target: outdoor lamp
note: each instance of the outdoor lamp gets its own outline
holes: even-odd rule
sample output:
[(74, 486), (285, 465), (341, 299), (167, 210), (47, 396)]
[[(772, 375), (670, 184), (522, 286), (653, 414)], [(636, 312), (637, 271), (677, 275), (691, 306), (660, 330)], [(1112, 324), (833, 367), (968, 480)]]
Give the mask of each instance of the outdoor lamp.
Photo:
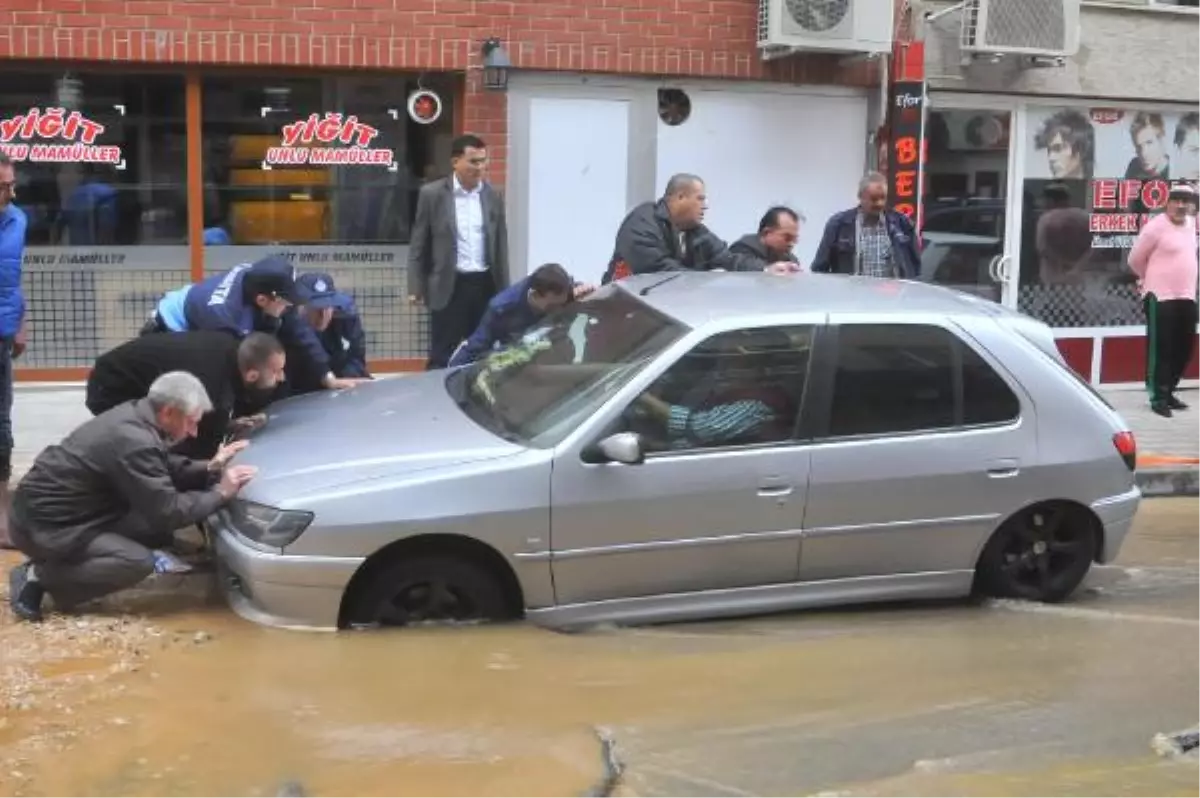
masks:
[(484, 42), (482, 48), (483, 86), (486, 90), (497, 91), (506, 91), (509, 70), (512, 64), (508, 54), (498, 39), (493, 37)]

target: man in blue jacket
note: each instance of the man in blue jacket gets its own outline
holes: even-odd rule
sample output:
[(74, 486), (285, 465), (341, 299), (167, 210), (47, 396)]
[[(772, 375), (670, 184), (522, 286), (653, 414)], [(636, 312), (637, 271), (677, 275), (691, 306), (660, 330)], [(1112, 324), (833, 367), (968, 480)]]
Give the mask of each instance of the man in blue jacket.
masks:
[(16, 186), (14, 164), (7, 155), (0, 151), (0, 548), (10, 548), (8, 534), (7, 513), (9, 502), (8, 482), (11, 476), (11, 458), (13, 447), (11, 416), (13, 396), (13, 360), (20, 357), (25, 348), (25, 304), (21, 288), (21, 268), (27, 228), (26, 214), (13, 203)]
[(859, 187), (859, 206), (833, 215), (828, 221), (811, 268), (813, 272), (849, 274), (873, 277), (919, 279), (921, 258), (915, 231), (912, 222), (903, 214), (887, 208), (888, 187), (886, 177), (876, 171), (863, 177)]
[[(297, 280), (304, 295), (297, 317), (302, 317), (314, 331), (328, 358), (330, 370), (340, 379), (373, 379), (367, 367), (366, 335), (353, 298), (345, 293), (338, 291), (332, 278), (328, 273), (312, 272), (301, 275)], [(321, 389), (320, 374), (312, 371), (311, 360), (289, 352), (286, 370), (286, 383), (280, 394), (293, 395), (306, 393)]]
[(514, 284), (497, 295), (490, 301), (481, 323), (468, 340), (459, 346), (449, 361), (449, 367), (461, 366), (478, 360), (492, 351), (512, 344), (546, 315), (564, 306), (573, 299), (581, 298), (595, 290), (594, 286), (576, 283), (562, 266), (556, 263), (548, 263), (539, 267), (528, 277)]
[(272, 256), (247, 264), (242, 264), (223, 274), (218, 274), (166, 294), (158, 304), (154, 314), (142, 330), (142, 334), (196, 330), (224, 331), (241, 338), (254, 331), (276, 334), (289, 352), (309, 362), (307, 367), (320, 376), (320, 387), (333, 390), (353, 387), (358, 381), (341, 379), (332, 371), (329, 358), (316, 333), (304, 318), (296, 314), (295, 305), (304, 303), (304, 289), (296, 284), (294, 267), (287, 260)]

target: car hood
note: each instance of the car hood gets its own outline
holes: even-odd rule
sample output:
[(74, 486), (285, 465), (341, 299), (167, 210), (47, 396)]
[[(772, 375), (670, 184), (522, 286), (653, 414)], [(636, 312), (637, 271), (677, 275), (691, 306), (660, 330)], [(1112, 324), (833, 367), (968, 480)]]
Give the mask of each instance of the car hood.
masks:
[(313, 489), (512, 455), (524, 451), (519, 445), (503, 440), (477, 425), (452, 400), (444, 387), (445, 372), (430, 372), (412, 376), (378, 380), (343, 391), (321, 391), (273, 404), (268, 410), (268, 424), (250, 437), (250, 444), (233, 462), (260, 468), (251, 486), (265, 489), (269, 483), (287, 480), (290, 494), (302, 486)]

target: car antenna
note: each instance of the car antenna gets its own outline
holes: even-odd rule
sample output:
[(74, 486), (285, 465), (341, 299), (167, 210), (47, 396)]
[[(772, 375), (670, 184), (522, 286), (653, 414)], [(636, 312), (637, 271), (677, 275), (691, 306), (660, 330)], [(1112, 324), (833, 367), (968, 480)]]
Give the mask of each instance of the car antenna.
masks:
[(668, 282), (677, 278), (682, 275), (682, 272), (676, 272), (666, 278), (644, 288), (639, 292), (639, 296), (646, 296), (652, 290)]

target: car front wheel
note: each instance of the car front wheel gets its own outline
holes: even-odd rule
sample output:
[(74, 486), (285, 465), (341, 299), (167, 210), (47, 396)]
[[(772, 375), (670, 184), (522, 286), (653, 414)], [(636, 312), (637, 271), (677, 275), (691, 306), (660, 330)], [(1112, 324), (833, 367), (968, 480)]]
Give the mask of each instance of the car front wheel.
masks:
[(501, 620), (509, 616), (507, 601), (500, 581), (484, 567), (466, 559), (437, 555), (398, 559), (375, 569), (352, 601), (347, 620), (349, 626), (404, 626), (429, 623), (456, 623)]
[(986, 595), (1017, 598), (1050, 603), (1061, 601), (1070, 596), (1082, 581), (1096, 556), (1097, 541), (1092, 524), (1085, 511), (1065, 504), (1042, 504), (1025, 509), (1003, 524), (985, 546), (977, 567), (977, 589)]

